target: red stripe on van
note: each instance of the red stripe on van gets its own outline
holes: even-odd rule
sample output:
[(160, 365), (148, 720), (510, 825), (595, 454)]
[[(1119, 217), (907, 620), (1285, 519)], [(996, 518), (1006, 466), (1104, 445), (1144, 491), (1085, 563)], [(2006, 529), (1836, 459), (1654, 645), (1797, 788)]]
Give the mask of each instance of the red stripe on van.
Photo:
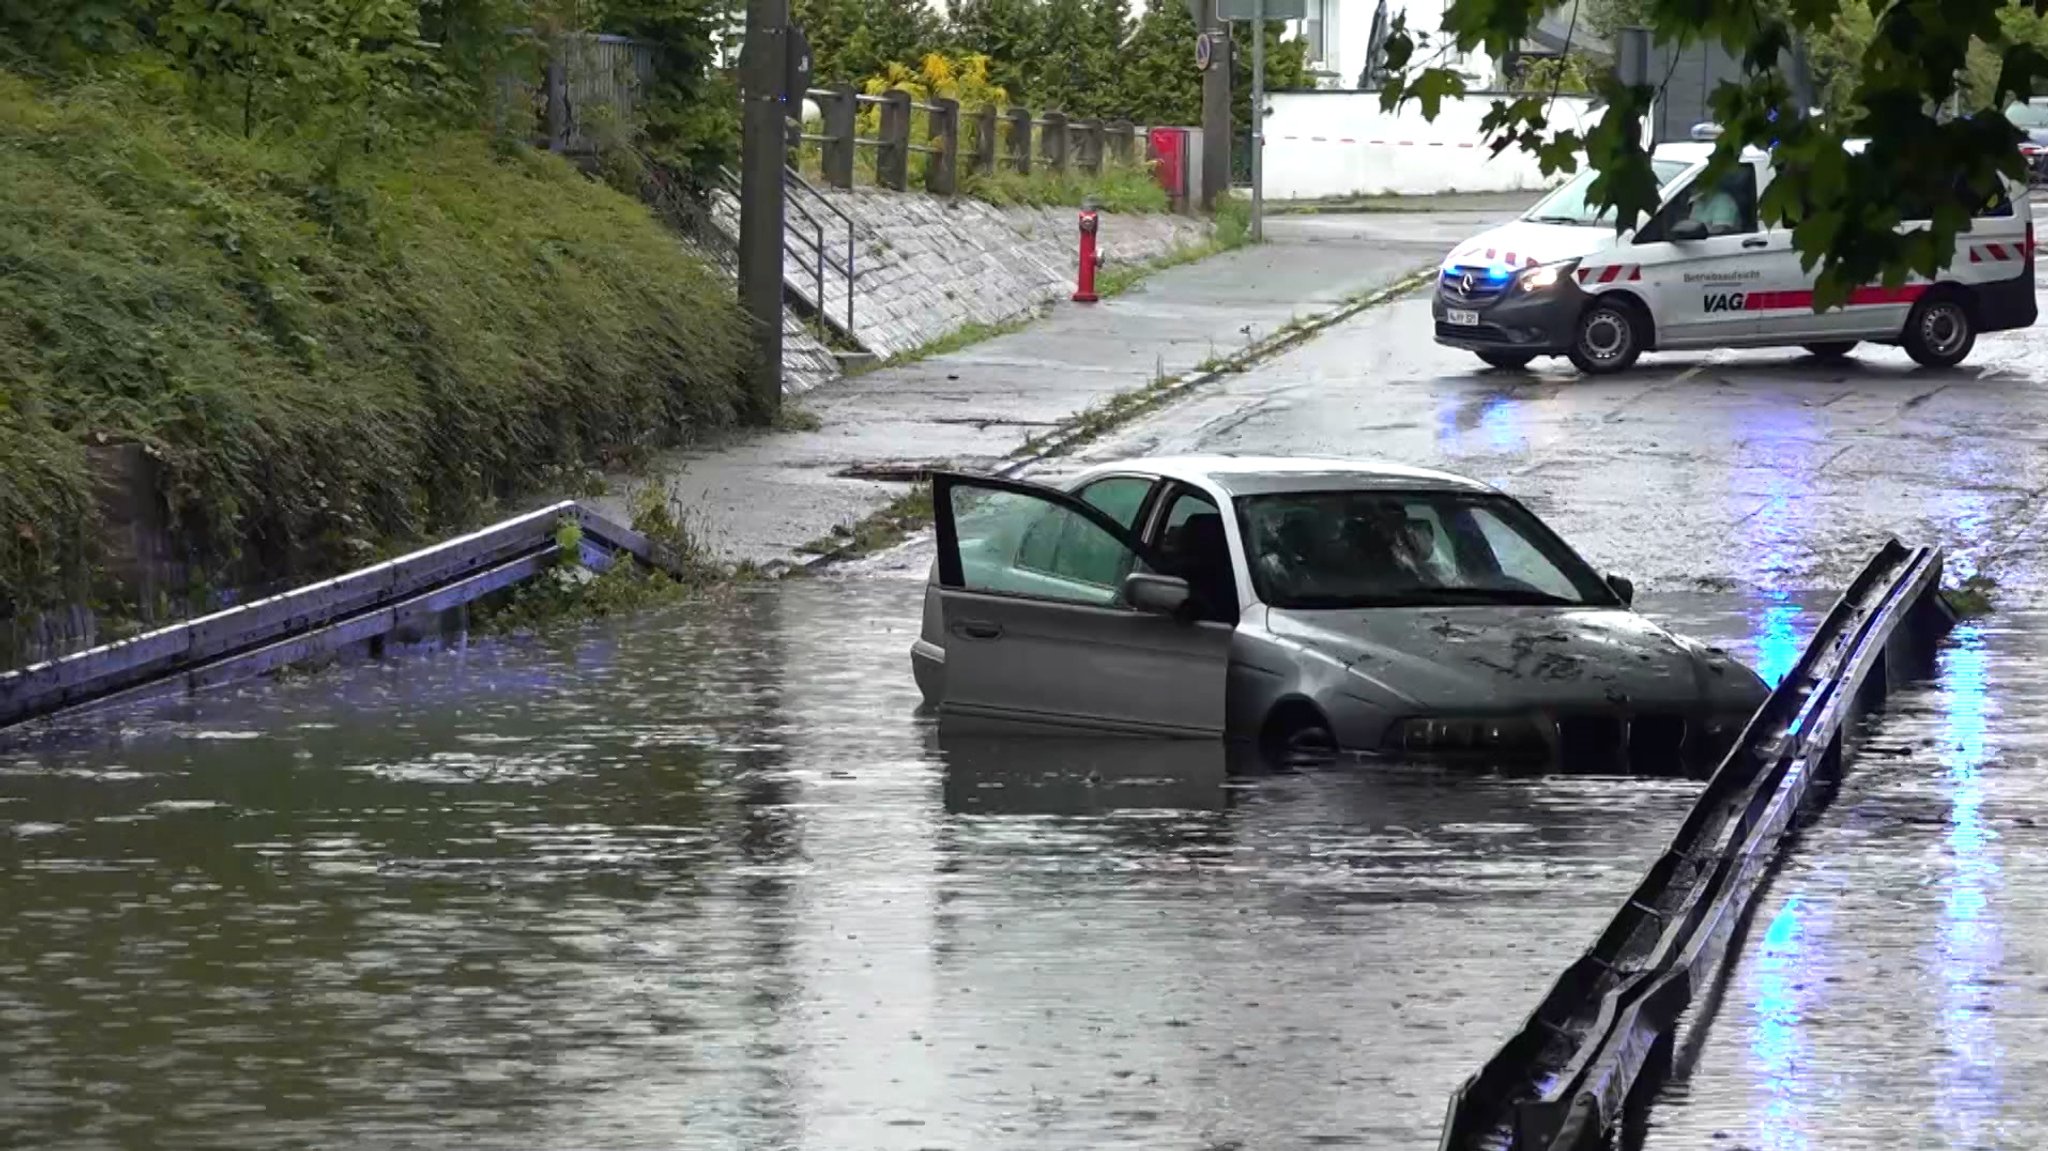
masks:
[(1622, 270), (1622, 265), (1611, 265), (1602, 270), (1601, 277), (1599, 282), (1603, 284), (1610, 283), (1617, 279)]

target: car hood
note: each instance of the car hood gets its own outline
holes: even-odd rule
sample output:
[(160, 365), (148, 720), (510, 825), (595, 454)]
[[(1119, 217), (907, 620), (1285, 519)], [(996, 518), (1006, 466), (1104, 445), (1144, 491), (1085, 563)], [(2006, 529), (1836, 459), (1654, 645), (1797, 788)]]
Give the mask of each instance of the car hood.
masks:
[(1675, 636), (1633, 612), (1622, 609), (1496, 606), (1269, 612), (1267, 627), (1276, 636), (1299, 643), (1345, 664), (1352, 676), (1346, 690), (1368, 701), (1389, 706), (1453, 713), (1566, 707), (1687, 708), (1754, 708), (1768, 692), (1754, 674), (1719, 651)]
[(1577, 226), (1536, 223), (1518, 220), (1489, 230), (1459, 245), (1444, 261), (1443, 268), (1496, 266), (1510, 270), (1586, 256), (1613, 245), (1616, 234), (1611, 226)]

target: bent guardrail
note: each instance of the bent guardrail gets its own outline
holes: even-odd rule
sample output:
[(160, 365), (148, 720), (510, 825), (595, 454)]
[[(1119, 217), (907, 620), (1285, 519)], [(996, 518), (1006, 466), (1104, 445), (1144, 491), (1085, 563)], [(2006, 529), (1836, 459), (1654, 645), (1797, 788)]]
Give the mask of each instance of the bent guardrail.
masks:
[(1944, 634), (1954, 619), (1936, 595), (1943, 562), (1939, 549), (1908, 549), (1894, 540), (1877, 553), (1831, 610), (1794, 667), (1757, 712), (1708, 783), (1673, 839), (1586, 954), (1569, 966), (1521, 1028), (1452, 1097), (1440, 1143), (1443, 1151), (1479, 1147), (1575, 1151), (1601, 1143), (1654, 1082), (1693, 991), (1728, 956), (1741, 917), (1818, 778), (1839, 774), (1854, 717), (1881, 704), (1899, 670), (1922, 656), (1922, 642)]
[(565, 519), (579, 527), (579, 560), (600, 571), (621, 553), (653, 566), (669, 568), (674, 564), (648, 539), (572, 501), (563, 501), (457, 538), (333, 578), (71, 655), (0, 674), (0, 729), (84, 705), (104, 702), (168, 682), (196, 688), (257, 674), (319, 654), (386, 635), (411, 621), (473, 600), (541, 572), (558, 551), (556, 531)]

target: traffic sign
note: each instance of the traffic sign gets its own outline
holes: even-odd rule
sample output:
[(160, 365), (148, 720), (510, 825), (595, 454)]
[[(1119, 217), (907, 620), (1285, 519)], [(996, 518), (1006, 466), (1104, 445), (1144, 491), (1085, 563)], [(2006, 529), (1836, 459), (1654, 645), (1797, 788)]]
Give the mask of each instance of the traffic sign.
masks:
[(1307, 0), (1219, 0), (1219, 18), (1228, 21), (1251, 21), (1262, 15), (1254, 9), (1263, 7), (1262, 17), (1266, 21), (1285, 20), (1307, 20)]
[(1214, 42), (1210, 33), (1205, 32), (1198, 35), (1196, 49), (1196, 61), (1199, 70), (1206, 71), (1210, 68), (1213, 62)]

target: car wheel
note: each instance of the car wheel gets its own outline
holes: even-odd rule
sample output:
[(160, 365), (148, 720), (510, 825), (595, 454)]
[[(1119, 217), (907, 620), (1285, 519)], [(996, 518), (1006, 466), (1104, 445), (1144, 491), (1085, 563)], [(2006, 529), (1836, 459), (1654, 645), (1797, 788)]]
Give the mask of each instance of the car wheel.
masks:
[(1941, 368), (1954, 367), (1965, 359), (1973, 348), (1976, 335), (1974, 324), (1967, 301), (1954, 291), (1939, 291), (1924, 295), (1910, 314), (1901, 342), (1912, 359), (1923, 366)]
[(1641, 354), (1649, 326), (1640, 309), (1627, 301), (1596, 301), (1579, 317), (1569, 355), (1573, 363), (1583, 372), (1590, 374), (1605, 374), (1623, 371), (1632, 366)]
[(1534, 356), (1529, 354), (1487, 351), (1476, 353), (1479, 359), (1492, 368), (1511, 371), (1524, 369), (1533, 361)]
[(1337, 743), (1327, 721), (1313, 705), (1297, 701), (1283, 704), (1275, 710), (1266, 723), (1261, 742), (1266, 752), (1277, 760), (1296, 761), (1330, 758), (1337, 752)]
[(1857, 345), (1856, 341), (1829, 342), (1811, 343), (1803, 345), (1804, 350), (1814, 357), (1830, 360), (1837, 360), (1847, 357)]

